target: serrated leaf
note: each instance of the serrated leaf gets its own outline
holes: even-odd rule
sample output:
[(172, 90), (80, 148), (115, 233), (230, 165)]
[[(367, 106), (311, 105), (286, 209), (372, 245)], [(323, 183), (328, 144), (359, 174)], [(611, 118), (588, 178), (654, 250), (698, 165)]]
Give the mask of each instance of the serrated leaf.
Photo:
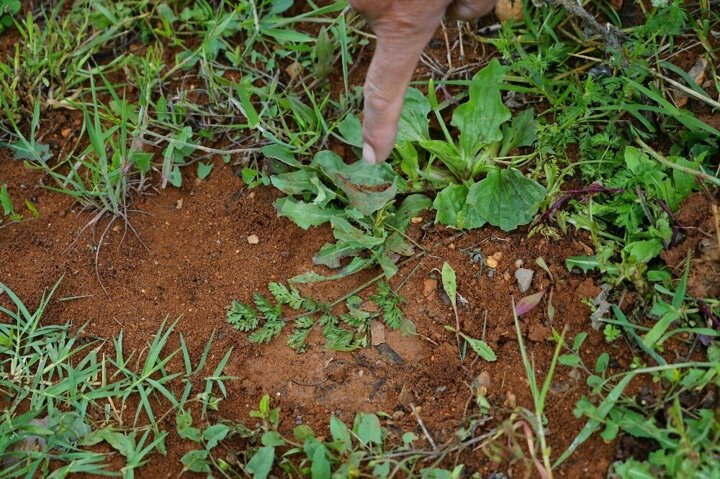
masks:
[(248, 339), (251, 343), (258, 344), (268, 343), (277, 337), (280, 333), (285, 325), (285, 321), (268, 321), (259, 329), (249, 335)]
[(268, 283), (268, 288), (272, 295), (279, 303), (287, 305), (296, 310), (300, 308), (303, 303), (303, 299), (298, 291), (294, 289), (292, 290), (288, 289), (285, 285), (275, 282)]
[(387, 203), (395, 197), (400, 180), (398, 176), (389, 165), (385, 164), (372, 165), (362, 160), (349, 165), (345, 164), (338, 155), (330, 151), (322, 151), (317, 154), (313, 161), (332, 182), (344, 192), (352, 207), (356, 208), (362, 215), (368, 215), (385, 207)]
[(290, 335), (288, 338), (287, 345), (292, 349), (298, 352), (303, 352), (305, 348), (307, 338), (310, 332), (310, 328), (296, 328)]
[(576, 267), (580, 269), (585, 273), (600, 266), (600, 262), (596, 256), (574, 256), (566, 259), (566, 267), (569, 271)]
[(320, 225), (329, 221), (334, 217), (342, 214), (342, 211), (334, 208), (324, 207), (317, 205), (300, 201), (290, 197), (276, 199), (275, 206), (279, 216), (287, 217), (300, 227), (306, 230), (311, 227)]
[(537, 212), (546, 194), (545, 188), (535, 181), (527, 178), (519, 171), (513, 168), (495, 170), (489, 173), (486, 178), (475, 184), (469, 190), (467, 199), (468, 203), (474, 206), (479, 216), (491, 224), (499, 227), (505, 231), (511, 231), (519, 226), (529, 223)]
[(632, 258), (639, 263), (646, 263), (657, 256), (663, 250), (663, 246), (662, 242), (656, 239), (647, 240), (635, 241), (627, 244), (622, 250), (631, 258)]
[(316, 173), (307, 169), (301, 169), (296, 171), (274, 175), (271, 177), (271, 181), (274, 187), (286, 194), (291, 195), (296, 195), (305, 192), (313, 192), (315, 188), (311, 180), (316, 177)]
[(234, 327), (242, 331), (249, 331), (258, 327), (259, 319), (256, 312), (251, 307), (235, 301), (233, 301), (227, 313), (227, 321)]

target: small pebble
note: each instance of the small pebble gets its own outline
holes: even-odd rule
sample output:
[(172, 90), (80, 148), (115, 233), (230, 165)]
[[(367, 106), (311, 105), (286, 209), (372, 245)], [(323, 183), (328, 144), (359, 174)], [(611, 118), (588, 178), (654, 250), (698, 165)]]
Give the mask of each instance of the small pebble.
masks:
[(531, 287), (534, 275), (534, 271), (524, 268), (520, 268), (515, 271), (515, 277), (518, 283), (519, 288), (521, 293), (527, 292)]
[(485, 263), (488, 268), (492, 269), (496, 269), (498, 266), (498, 261), (496, 258), (492, 257), (488, 257)]
[(255, 245), (259, 243), (259, 239), (257, 235), (251, 235), (247, 236), (247, 242), (252, 245)]
[(516, 259), (515, 266), (517, 268), (521, 268), (523, 266), (524, 262), (522, 259), (518, 259), (517, 261)]

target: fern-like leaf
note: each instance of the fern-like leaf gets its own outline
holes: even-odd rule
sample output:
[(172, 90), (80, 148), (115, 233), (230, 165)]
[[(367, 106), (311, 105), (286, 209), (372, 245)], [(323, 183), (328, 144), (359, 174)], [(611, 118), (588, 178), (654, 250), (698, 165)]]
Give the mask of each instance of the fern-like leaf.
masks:
[(285, 324), (285, 321), (274, 320), (268, 321), (259, 329), (249, 335), (248, 340), (252, 343), (259, 344), (268, 343), (278, 336), (282, 330)]
[(254, 301), (258, 311), (261, 313), (268, 322), (277, 321), (281, 319), (282, 313), (282, 309), (281, 305), (273, 305), (269, 300), (259, 293), (255, 293), (254, 297)]
[(306, 347), (306, 341), (311, 329), (307, 328), (302, 328), (300, 329), (295, 329), (288, 339), (287, 343), (289, 347), (298, 352), (304, 352)]
[(354, 343), (354, 336), (352, 331), (351, 331), (336, 327), (329, 327), (325, 329), (324, 334), (326, 342), (325, 345), (328, 349), (336, 351), (352, 351), (360, 347)]
[(227, 313), (227, 322), (240, 331), (248, 332), (258, 327), (259, 320), (257, 313), (250, 306), (234, 301), (233, 301)]
[(401, 309), (395, 306), (389, 308), (385, 308), (383, 317), (386, 324), (390, 330), (399, 330), (404, 320), (404, 315)]
[(303, 299), (298, 291), (294, 289), (288, 289), (288, 287), (280, 283), (272, 282), (267, 286), (270, 292), (280, 304), (285, 304), (296, 310), (303, 306)]
[(404, 319), (404, 315), (399, 306), (403, 299), (395, 293), (387, 281), (382, 281), (378, 283), (377, 290), (377, 294), (372, 298), (383, 312), (383, 319), (390, 330), (397, 330), (402, 326)]

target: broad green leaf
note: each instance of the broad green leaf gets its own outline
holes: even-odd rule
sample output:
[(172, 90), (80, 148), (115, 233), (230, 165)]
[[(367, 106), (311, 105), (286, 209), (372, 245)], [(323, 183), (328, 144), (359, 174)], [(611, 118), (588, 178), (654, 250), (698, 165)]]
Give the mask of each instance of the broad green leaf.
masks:
[(671, 307), (663, 315), (660, 319), (642, 339), (643, 345), (647, 348), (653, 348), (674, 321), (678, 320), (682, 316), (681, 309), (684, 301), (689, 271), (689, 260), (679, 283), (678, 288), (674, 294)]
[(558, 361), (560, 365), (571, 367), (579, 367), (581, 364), (581, 358), (576, 354), (563, 354), (558, 357)]
[(447, 187), (438, 193), (433, 204), (434, 207), (437, 211), (435, 222), (459, 229), (472, 229), (481, 227), (486, 223), (484, 219), (480, 217), (473, 205), (467, 203), (468, 188), (464, 185), (453, 185)]
[(203, 439), (205, 440), (207, 449), (210, 450), (214, 448), (221, 441), (225, 439), (230, 430), (229, 427), (223, 424), (216, 424), (210, 426), (203, 431)]
[(426, 140), (419, 142), (419, 145), (426, 150), (437, 157), (457, 178), (464, 179), (467, 174), (468, 162), (462, 156), (454, 144), (439, 140)]
[(365, 445), (369, 445), (373, 444), (378, 445), (382, 445), (382, 429), (378, 417), (374, 414), (358, 413), (355, 420), (354, 432), (358, 437), (361, 442)]
[(503, 139), (502, 146), (498, 155), (504, 158), (513, 148), (533, 145), (537, 137), (537, 125), (534, 118), (532, 109), (528, 109), (513, 117), (511, 125), (503, 124)]
[(210, 473), (210, 467), (208, 457), (210, 452), (206, 450), (192, 450), (184, 455), (181, 459), (181, 461), (184, 467), (184, 470), (197, 473)]
[(345, 164), (338, 155), (330, 151), (322, 151), (316, 155), (313, 161), (333, 182), (339, 188), (345, 193), (351, 205), (363, 215), (368, 215), (377, 211), (386, 206), (388, 202), (394, 198), (398, 190), (399, 176), (386, 164), (371, 165), (364, 161), (359, 161), (349, 165)]
[(201, 440), (201, 434), (199, 429), (192, 426), (192, 417), (189, 411), (180, 410), (176, 415), (176, 425), (178, 434), (181, 438), (191, 440), (199, 444)]
[(316, 283), (321, 282), (332, 281), (346, 277), (364, 269), (374, 264), (371, 258), (354, 257), (350, 264), (343, 268), (337, 273), (332, 275), (324, 276), (314, 272), (309, 272), (298, 275), (290, 279), (289, 282), (299, 284)]
[(362, 124), (356, 115), (349, 113), (338, 125), (338, 131), (343, 141), (351, 146), (362, 147), (363, 143), (362, 132)]
[(275, 458), (275, 448), (266, 446), (258, 449), (257, 451), (246, 465), (245, 470), (253, 475), (253, 479), (265, 479), (271, 471)]
[(596, 361), (595, 368), (595, 372), (598, 373), (602, 373), (607, 369), (609, 362), (610, 357), (609, 356), (607, 352), (602, 352), (598, 357)]
[(489, 362), (493, 362), (497, 360), (495, 353), (485, 341), (473, 338), (464, 334), (462, 335), (465, 340), (475, 352), (483, 359)]
[(350, 451), (352, 447), (352, 444), (350, 432), (346, 425), (338, 418), (336, 416), (332, 415), (330, 419), (330, 431), (333, 437), (333, 440), (338, 443), (338, 448), (340, 453), (344, 453)]
[(311, 474), (311, 479), (330, 479), (331, 475), (331, 468), (326, 447), (321, 444), (316, 448), (312, 457)]
[(11, 198), (7, 189), (7, 185), (2, 185), (0, 188), (0, 206), (2, 206), (4, 215), (7, 216), (11, 215), (14, 211), (13, 204)]
[(572, 347), (573, 351), (578, 352), (580, 348), (586, 339), (588, 335), (586, 332), (580, 332), (575, 336)]
[(456, 308), (457, 296), (457, 291), (456, 274), (453, 268), (446, 262), (443, 265), (441, 273), (443, 287), (450, 300), (452, 304), (453, 308)]
[(397, 143), (408, 142), (418, 142), (424, 140), (429, 139), (428, 125), (428, 121), (427, 117), (431, 110), (430, 104), (427, 98), (418, 90), (414, 88), (409, 88), (404, 100), (404, 104), (398, 127)]
[(15, 159), (18, 160), (26, 160), (44, 163), (52, 156), (50, 150), (49, 146), (50, 145), (26, 141), (24, 138), (20, 140), (12, 143), (0, 143), (0, 146), (6, 147), (12, 151)]
[(662, 243), (656, 239), (649, 240), (645, 240), (629, 243), (622, 249), (625, 253), (639, 263), (646, 263), (658, 255), (659, 255), (663, 248)]
[(600, 262), (596, 256), (574, 256), (566, 259), (566, 267), (569, 271), (576, 267), (580, 269), (585, 273), (596, 268), (600, 267)]
[(298, 168), (302, 168), (303, 166), (294, 156), (292, 152), (285, 146), (278, 144), (272, 144), (266, 146), (261, 149), (262, 154), (269, 158), (277, 160), (289, 166)]
[(202, 180), (208, 177), (213, 169), (214, 165), (213, 163), (205, 163), (199, 162), (198, 165), (197, 171), (197, 175), (200, 180)]
[(313, 171), (305, 169), (301, 169), (293, 172), (274, 175), (271, 177), (271, 181), (274, 187), (286, 194), (291, 195), (297, 195), (306, 192), (312, 192), (316, 190), (311, 180), (317, 176)]
[(535, 181), (527, 178), (518, 170), (511, 168), (495, 170), (489, 173), (487, 177), (472, 186), (468, 193), (467, 202), (475, 207), (480, 217), (484, 218), (487, 222), (506, 231), (512, 231), (520, 225), (528, 224), (537, 212), (546, 194), (545, 188)]
[(412, 143), (408, 142), (401, 142), (396, 145), (396, 149), (400, 156), (400, 167), (402, 171), (408, 178), (413, 179), (419, 178), (419, 160), (418, 153)]
[(172, 169), (168, 178), (168, 182), (174, 187), (179, 188), (182, 186), (182, 175), (178, 166), (174, 166)]
[(475, 75), (469, 88), (469, 96), (468, 101), (457, 108), (453, 115), (451, 124), (460, 130), (459, 145), (466, 159), (474, 157), (482, 147), (503, 140), (501, 125), (512, 118), (509, 109), (503, 104), (500, 91), (500, 87), (505, 75), (505, 70), (497, 59), (493, 59), (489, 64)]
[(647, 173), (648, 171), (660, 169), (659, 164), (650, 159), (646, 154), (637, 148), (632, 146), (626, 146), (624, 153), (624, 157), (626, 165), (631, 172), (637, 176), (641, 176)]
[(281, 447), (285, 445), (285, 441), (280, 433), (276, 431), (268, 431), (263, 434), (261, 439), (261, 443), (265, 446), (277, 447)]
[(317, 226), (329, 221), (334, 217), (342, 214), (342, 211), (334, 208), (325, 208), (312, 204), (299, 201), (291, 197), (276, 199), (275, 206), (278, 212), (278, 216), (288, 217), (299, 226), (305, 230), (313, 226)]
[(333, 227), (334, 236), (338, 240), (334, 243), (326, 243), (312, 259), (315, 264), (323, 265), (333, 268), (339, 268), (341, 260), (346, 257), (353, 256), (362, 251), (383, 244), (386, 238), (372, 236), (353, 226), (345, 219), (341, 217), (334, 217), (330, 220)]
[(414, 194), (406, 197), (402, 204), (391, 218), (386, 223), (401, 231), (405, 230), (412, 219), (432, 206), (432, 202), (427, 196), (419, 194)]

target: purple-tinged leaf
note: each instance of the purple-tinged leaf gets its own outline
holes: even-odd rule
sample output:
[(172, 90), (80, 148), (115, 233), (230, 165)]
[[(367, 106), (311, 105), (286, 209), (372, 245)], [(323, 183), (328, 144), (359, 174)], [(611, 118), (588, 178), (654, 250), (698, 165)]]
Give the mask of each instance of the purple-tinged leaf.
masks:
[(547, 288), (539, 292), (525, 297), (519, 300), (515, 307), (517, 317), (519, 317), (527, 313), (536, 307), (541, 301), (547, 290)]
[(558, 211), (565, 207), (570, 200), (576, 198), (582, 198), (582, 201), (586, 201), (591, 195), (598, 193), (611, 193), (615, 194), (624, 192), (624, 189), (616, 189), (608, 188), (598, 183), (593, 183), (585, 188), (574, 190), (566, 190), (563, 195), (550, 206), (547, 210), (539, 219), (536, 223), (542, 223), (548, 220)]

